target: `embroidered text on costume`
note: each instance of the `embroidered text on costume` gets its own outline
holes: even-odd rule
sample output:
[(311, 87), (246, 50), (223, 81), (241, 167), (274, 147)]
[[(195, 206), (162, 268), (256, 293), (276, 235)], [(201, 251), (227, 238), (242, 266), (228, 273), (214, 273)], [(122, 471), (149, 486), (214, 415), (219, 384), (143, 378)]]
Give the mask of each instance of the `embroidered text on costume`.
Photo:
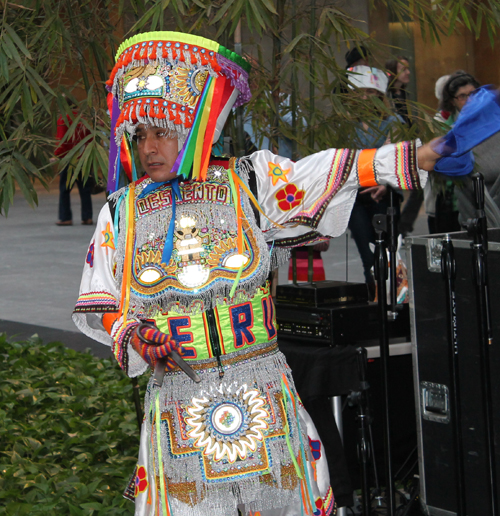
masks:
[[(185, 183), (180, 185), (183, 203), (189, 203), (208, 202), (220, 204), (230, 204), (230, 190), (227, 185), (215, 184), (206, 182), (204, 183)], [(137, 201), (137, 208), (139, 216), (147, 215), (171, 206), (172, 202), (171, 188), (156, 191)]]

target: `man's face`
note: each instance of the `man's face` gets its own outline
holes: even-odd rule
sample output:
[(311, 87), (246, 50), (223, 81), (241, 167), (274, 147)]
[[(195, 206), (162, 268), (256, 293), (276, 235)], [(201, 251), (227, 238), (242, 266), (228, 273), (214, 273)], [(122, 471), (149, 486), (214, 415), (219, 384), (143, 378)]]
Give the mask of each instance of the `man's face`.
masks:
[(171, 180), (175, 178), (178, 173), (172, 173), (171, 171), (178, 155), (178, 142), (177, 138), (167, 138), (167, 131), (163, 128), (152, 126), (146, 126), (140, 123), (136, 130), (137, 144), (139, 156), (141, 164), (145, 171), (154, 182), (162, 182)]

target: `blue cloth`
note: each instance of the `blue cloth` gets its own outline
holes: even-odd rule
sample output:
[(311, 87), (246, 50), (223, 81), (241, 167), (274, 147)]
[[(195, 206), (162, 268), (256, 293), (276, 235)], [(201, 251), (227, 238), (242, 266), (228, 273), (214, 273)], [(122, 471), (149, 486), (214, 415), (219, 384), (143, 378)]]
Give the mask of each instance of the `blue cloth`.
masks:
[(500, 130), (500, 101), (499, 92), (492, 86), (483, 86), (474, 91), (457, 118), (451, 130), (439, 141), (433, 147), (436, 152), (444, 157), (436, 162), (435, 171), (448, 176), (463, 176), (472, 172), (474, 165), (474, 158), (471, 150)]
[(472, 172), (474, 167), (474, 157), (472, 151), (470, 151), (460, 156), (454, 157), (444, 157), (438, 160), (434, 168), (434, 171), (444, 175), (455, 176), (463, 176)]
[(500, 106), (499, 93), (493, 86), (490, 85), (481, 87), (474, 91), (457, 118), (452, 128), (442, 140), (435, 145), (434, 150), (441, 155), (445, 157), (450, 156), (455, 157), (463, 155), (500, 130)]

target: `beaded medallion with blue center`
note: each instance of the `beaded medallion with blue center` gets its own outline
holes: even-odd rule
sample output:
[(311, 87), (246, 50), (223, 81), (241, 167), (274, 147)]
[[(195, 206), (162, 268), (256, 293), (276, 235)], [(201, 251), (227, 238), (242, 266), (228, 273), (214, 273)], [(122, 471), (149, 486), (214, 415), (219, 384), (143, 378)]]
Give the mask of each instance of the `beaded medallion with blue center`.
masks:
[(237, 438), (248, 426), (247, 420), (248, 415), (245, 409), (236, 403), (223, 403), (225, 402), (213, 406), (210, 415), (211, 428), (215, 433), (219, 434), (220, 438), (227, 440)]
[(194, 446), (202, 451), (204, 456), (211, 456), (216, 462), (224, 459), (233, 464), (238, 459), (242, 460), (256, 451), (263, 442), (269, 427), (268, 423), (269, 413), (265, 408), (266, 400), (257, 389), (248, 389), (246, 385), (242, 385), (235, 393), (225, 392), (206, 393), (204, 397), (192, 399), (186, 410), (190, 417), (186, 417), (185, 421), (190, 428), (187, 433), (190, 438), (194, 439)]

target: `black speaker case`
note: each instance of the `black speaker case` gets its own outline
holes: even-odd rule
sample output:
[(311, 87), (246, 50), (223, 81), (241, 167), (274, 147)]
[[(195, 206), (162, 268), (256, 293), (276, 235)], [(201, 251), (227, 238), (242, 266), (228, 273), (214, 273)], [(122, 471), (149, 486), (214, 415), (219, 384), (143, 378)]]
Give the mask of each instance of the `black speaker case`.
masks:
[[(410, 296), (410, 315), (417, 429), (421, 499), (422, 507), (426, 513), (435, 516), (452, 516), (456, 514), (455, 465), (452, 428), (443, 415), (433, 420), (433, 414), (424, 409), (424, 398), (433, 392), (436, 398), (444, 393), (441, 386), (449, 387), (449, 367), (447, 333), (445, 286), (440, 271), (440, 255), (439, 244), (442, 240), (442, 235), (406, 238), (407, 261)], [(464, 450), (467, 514), (471, 516), (486, 516), (490, 514), (488, 491), (489, 482), (482, 403), (475, 290), (473, 280), (471, 241), (466, 233), (450, 233), (454, 245), (457, 270), (456, 288), (457, 302), (457, 325), (459, 348), (459, 370), (462, 399), (462, 426)], [(490, 349), (490, 361), (493, 398), (493, 414), (495, 431), (497, 479), (500, 474), (500, 378), (497, 373), (500, 369), (500, 297), (498, 293), (500, 286), (500, 229), (488, 231), (490, 240), (488, 262), (493, 343)], [(496, 493), (500, 498), (500, 485)]]

